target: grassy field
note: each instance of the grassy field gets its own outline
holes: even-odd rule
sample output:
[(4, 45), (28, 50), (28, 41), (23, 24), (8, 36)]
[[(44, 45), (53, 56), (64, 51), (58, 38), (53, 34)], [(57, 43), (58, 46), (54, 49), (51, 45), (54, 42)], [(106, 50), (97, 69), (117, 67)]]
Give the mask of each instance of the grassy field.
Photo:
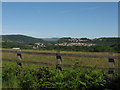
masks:
[[(98, 67), (102, 67), (100, 68), (104, 67), (107, 68), (109, 64), (108, 62), (108, 58), (103, 58), (97, 57), (99, 58), (87, 57), (71, 56), (62, 56), (62, 65), (72, 65), (77, 64), (79, 66), (85, 66)], [(56, 56), (52, 55), (40, 55), (26, 54), (22, 54), (23, 58), (23, 61), (34, 62), (41, 62), (50, 64), (55, 65), (56, 63)], [(94, 52), (74, 52), (62, 51), (59, 53), (70, 53), (79, 54), (94, 55), (104, 55), (108, 56), (109, 54), (110, 53), (104, 52), (98, 52), (100, 53)], [(16, 53), (11, 53), (5, 52), (3, 53), (2, 54), (2, 59), (7, 59), (16, 60), (18, 59), (16, 55)], [(51, 52), (56, 53), (56, 51), (50, 51), (44, 50), (46, 51), (41, 50), (43, 51), (39, 50), (21, 50), (23, 51), (38, 52)], [(115, 67), (119, 67), (118, 64), (118, 59), (115, 59)], [(114, 55), (117, 55), (117, 53), (114, 53)], [(8, 49), (6, 50), (10, 50), (12, 49)], [(4, 60), (3, 63), (4, 65)]]
[[(2, 87), (2, 67), (1, 69), (2, 65), (2, 60), (0, 60), (0, 90)], [(0, 57), (1, 57), (1, 56), (0, 55)]]
[[(117, 90), (118, 87), (119, 89), (119, 75), (116, 71), (113, 79), (108, 78), (108, 71), (99, 70), (92, 68), (74, 68), (75, 65), (73, 64), (77, 64), (79, 66), (87, 66), (99, 68), (108, 68), (109, 64), (108, 61), (108, 57), (104, 58), (96, 57), (98, 58), (90, 57), (70, 56), (62, 56), (62, 69), (63, 69), (61, 73), (56, 70), (56, 56), (54, 55), (38, 55), (28, 54), (22, 53), (23, 59), (23, 61), (30, 62), (36, 62), (49, 63), (46, 65), (33, 64), (23, 63), (22, 68), (15, 63), (17, 62), (4, 61), (6, 59), (14, 60), (14, 61), (18, 59), (16, 55), (16, 53), (4, 52), (3, 51), (2, 56), (3, 61), (2, 61), (1, 61), (3, 69), (2, 67), (2, 71), (3, 70), (1, 77), (2, 75), (2, 87), (5, 88), (33, 88), (37, 89), (44, 88), (66, 88), (66, 89), (70, 88), (74, 88), (84, 90), (91, 89), (100, 89), (101, 87), (101, 90)], [(61, 51), (60, 53), (73, 53), (77, 54), (96, 55), (107, 55), (110, 53), (105, 53), (99, 52), (101, 53), (91, 52), (64, 52)], [(23, 50), (21, 51), (38, 52), (51, 52), (56, 53), (56, 51), (48, 51), (28, 50)], [(118, 63), (118, 59), (115, 59), (115, 67), (119, 68)], [(66, 67), (64, 67), (64, 65), (68, 65), (72, 66), (70, 68)], [(114, 55), (117, 55), (115, 52)], [(118, 83), (113, 83), (116, 82)]]
[[(119, 80), (120, 76), (116, 73), (113, 79), (108, 78), (107, 72), (105, 72), (101, 70), (90, 69), (78, 68), (68, 68), (62, 67), (64, 68), (63, 71), (59, 72), (58, 70), (50, 68), (45, 66), (41, 66), (32, 64), (33, 65), (27, 64), (22, 66), (22, 68), (18, 66), (17, 66), (15, 62), (4, 62), (4, 66), (2, 76), (3, 80), (2, 84), (2, 88), (22, 88), (20, 89), (24, 88), (28, 89), (31, 88), (35, 89), (50, 88), (58, 88), (62, 89), (65, 88), (65, 90), (71, 88), (83, 90), (97, 90), (95, 89), (104, 90), (119, 90)], [(114, 83), (115, 82), (117, 83)]]
[[(87, 52), (73, 51), (60, 51), (60, 52), (61, 53), (69, 53), (74, 54), (72, 53), (77, 54), (85, 54), (94, 55), (92, 54), (97, 55), (109, 55), (111, 53), (107, 52)], [(26, 49), (22, 49), (22, 51), (26, 51), (35, 52), (46, 52), (55, 53), (59, 52), (54, 50), (36, 50)], [(17, 51), (15, 49), (1, 49), (4, 50), (8, 50)], [(118, 55), (118, 53), (114, 53), (114, 55)], [(120, 54), (119, 53), (119, 55), (120, 55)]]

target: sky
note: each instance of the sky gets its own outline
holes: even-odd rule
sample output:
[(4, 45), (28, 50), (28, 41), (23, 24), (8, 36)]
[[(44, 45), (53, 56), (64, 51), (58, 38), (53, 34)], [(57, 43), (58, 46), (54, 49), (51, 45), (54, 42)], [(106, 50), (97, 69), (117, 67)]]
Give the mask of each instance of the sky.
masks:
[(31, 36), (38, 38), (43, 38), (62, 37), (66, 37), (81, 38), (85, 37), (90, 38), (111, 37), (117, 37), (118, 35), (118, 3), (116, 2), (3, 2), (2, 5), (2, 34), (6, 35), (7, 34), (19, 34)]
[(120, 0), (0, 0), (3, 2), (118, 2)]
[(0, 35), (2, 32), (2, 3), (0, 1)]

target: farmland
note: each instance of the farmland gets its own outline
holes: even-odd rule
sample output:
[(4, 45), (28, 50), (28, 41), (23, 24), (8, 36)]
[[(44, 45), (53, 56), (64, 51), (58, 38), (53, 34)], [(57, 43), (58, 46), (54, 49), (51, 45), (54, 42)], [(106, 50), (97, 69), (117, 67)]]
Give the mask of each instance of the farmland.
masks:
[(119, 86), (119, 81), (120, 77), (117, 73), (115, 74), (113, 79), (109, 79), (107, 76), (107, 72), (106, 72), (99, 70), (92, 69), (74, 68), (63, 68), (63, 70), (62, 72), (58, 72), (56, 69), (45, 66), (25, 64), (22, 67), (22, 68), (18, 66), (17, 65), (15, 62), (5, 62), (3, 66), (4, 66), (2, 74), (2, 82), (3, 88), (22, 88), (27, 89), (32, 88), (36, 89), (51, 88), (62, 88), (66, 89), (70, 88), (79, 89), (85, 89), (83, 90), (90, 89), (99, 89), (118, 90)]
[(1, 30), (4, 32), (0, 36), (0, 41), (1, 39), (0, 46), (0, 61), (0, 89), (14, 89), (23, 89), (28, 90), (30, 89), (43, 90), (48, 88), (64, 90), (69, 90), (67, 89), (76, 90), (119, 90), (120, 88), (120, 38), (118, 35), (118, 31), (119, 27), (118, 22), (118, 11), (120, 11), (120, 6), (119, 8), (120, 3), (116, 2), (75, 2), (77, 1), (72, 2), (68, 0), (64, 2), (53, 2), (49, 1), (41, 2), (30, 2), (27, 0), (24, 2), (13, 2), (9, 1), (9, 2), (3, 0), (1, 4), (2, 22)]
[[(78, 65), (79, 66), (85, 66), (98, 67), (102, 67), (107, 68), (108, 66), (108, 61), (109, 53), (105, 53), (104, 51), (104, 53), (100, 52), (99, 53), (91, 52), (93, 53), (89, 52), (75, 52), (61, 51), (60, 54), (62, 55), (62, 61), (62, 65), (74, 65), (76, 62)], [(55, 55), (56, 51), (46, 51), (32, 50), (27, 50), (29, 52), (33, 52), (50, 53), (52, 52), (54, 54), (52, 55), (51, 55), (47, 54), (49, 55), (31, 54), (24, 53), (22, 54), (23, 58), (23, 61), (28, 62), (37, 62), (46, 63), (51, 65), (55, 65), (56, 63), (56, 57)], [(17, 58), (16, 53), (4, 52), (2, 54), (2, 58), (4, 62), (4, 59), (17, 60)], [(74, 54), (72, 53), (79, 55), (77, 54), (81, 55), (81, 56), (63, 55), (61, 54), (65, 54), (64, 53), (70, 54)], [(118, 58), (116, 58), (115, 60), (116, 66), (114, 67), (118, 67)], [(97, 57), (86, 57), (88, 56), (82, 57), (83, 56), (82, 55), (95, 56), (99, 56)], [(114, 56), (117, 56), (117, 53), (114, 53)], [(99, 57), (103, 55), (107, 57)], [(26, 51), (26, 50), (22, 50), (23, 52)], [(11, 49), (6, 49), (9, 50)]]
[[(23, 62), (23, 66), (21, 69), (18, 65), (17, 67), (16, 60), (18, 59), (15, 52), (9, 52), (10, 51), (15, 51), (11, 49), (2, 49), (8, 51), (8, 52), (3, 52), (2, 55), (3, 62), (2, 60), (3, 74), (2, 76), (3, 80), (3, 88), (38, 88), (36, 89), (43, 88), (74, 88), (79, 89), (77, 88), (86, 89), (94, 89), (98, 88), (105, 89), (114, 88), (109, 86), (115, 81), (118, 80), (119, 76), (118, 72), (115, 72), (114, 80), (113, 78), (112, 81), (107, 76), (107, 69), (109, 65), (108, 61), (109, 53), (105, 52), (98, 52), (100, 53), (94, 52), (85, 52), (61, 51), (60, 53), (62, 57), (62, 66), (63, 70), (61, 73), (56, 70), (56, 58), (55, 54), (59, 52), (58, 51), (38, 50), (22, 50)], [(118, 62), (118, 58), (115, 58), (115, 68), (119, 68)], [(40, 53), (38, 54), (30, 54), (26, 52)], [(112, 54), (117, 57), (119, 55), (116, 53)], [(117, 88), (117, 84), (113, 85)], [(96, 57), (91, 57), (93, 56), (98, 56)], [(104, 56), (105, 57), (100, 57), (100, 56)], [(17, 73), (17, 77), (16, 75)], [(12, 77), (12, 81), (11, 79)]]

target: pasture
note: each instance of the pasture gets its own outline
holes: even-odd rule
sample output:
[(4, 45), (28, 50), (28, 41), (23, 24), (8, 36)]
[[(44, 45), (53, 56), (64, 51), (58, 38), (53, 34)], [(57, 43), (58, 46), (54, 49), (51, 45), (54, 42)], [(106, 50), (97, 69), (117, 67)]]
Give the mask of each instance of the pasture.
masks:
[[(60, 53), (62, 57), (62, 66), (75, 66), (73, 65), (82, 66), (80, 67), (84, 66), (91, 67), (104, 68), (108, 68), (109, 62), (108, 64), (109, 53), (102, 52), (96, 53), (98, 52), (75, 52), (61, 51)], [(58, 53), (55, 51), (50, 51), (44, 50), (46, 51), (38, 50), (22, 50), (22, 52), (36, 52), (40, 53), (38, 52), (43, 53), (53, 53), (53, 55), (47, 54), (49, 55), (44, 54), (40, 55), (42, 54), (32, 54), (22, 53), (23, 59), (22, 61), (25, 62), (43, 63), (46, 63), (46, 65), (51, 66), (57, 65), (56, 64), (56, 57), (55, 53)], [(2, 52), (2, 56), (3, 62), (4, 65), (4, 60), (8, 60), (7, 59), (14, 61), (18, 59), (16, 55), (16, 53), (6, 52)], [(115, 58), (115, 67), (117, 68), (119, 67), (118, 62), (119, 64), (119, 58)], [(75, 54), (80, 55), (82, 56), (68, 55), (64, 55), (64, 53), (67, 54)], [(112, 54), (115, 56), (118, 56), (118, 54), (116, 53)], [(7, 50), (9, 50), (16, 51), (11, 49), (6, 49)], [(104, 57), (99, 57), (101, 56), (106, 56)], [(98, 56), (96, 57), (94, 57), (94, 56)], [(92, 58), (91, 56), (92, 56), (93, 56)]]
[[(2, 52), (2, 77), (2, 83), (3, 83), (2, 87), (5, 88), (33, 88), (37, 89), (46, 88), (66, 88), (86, 89), (109, 89), (113, 88), (115, 89), (119, 87), (119, 80), (118, 83), (114, 84), (115, 81), (119, 79), (119, 75), (116, 71), (115, 73), (115, 77), (112, 80), (108, 78), (106, 68), (108, 69), (109, 67), (108, 59), (109, 55), (109, 53), (105, 53), (99, 52), (101, 53), (92, 52), (94, 53), (88, 52), (66, 52), (61, 51), (60, 53), (62, 57), (62, 66), (63, 70), (61, 73), (56, 70), (56, 51), (51, 51), (31, 50), (22, 50), (23, 54), (22, 52), (23, 59), (22, 60), (23, 63), (22, 68), (18, 66), (17, 65), (16, 60), (18, 59), (16, 55), (16, 52), (10, 52), (11, 50), (10, 48), (9, 51), (5, 52)], [(119, 68), (118, 61), (119, 59), (115, 57), (115, 68)], [(115, 53), (114, 52), (114, 56), (116, 56), (119, 54)], [(28, 52), (32, 52), (32, 54), (30, 53)], [(112, 88), (111, 86), (112, 84)]]

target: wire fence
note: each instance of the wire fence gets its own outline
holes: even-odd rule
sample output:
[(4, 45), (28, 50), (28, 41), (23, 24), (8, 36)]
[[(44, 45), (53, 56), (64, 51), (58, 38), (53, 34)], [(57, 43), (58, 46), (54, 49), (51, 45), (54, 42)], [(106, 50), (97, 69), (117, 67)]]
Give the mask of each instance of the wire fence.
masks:
[[(116, 71), (120, 71), (120, 67), (116, 68), (115, 67), (115, 63), (114, 59), (118, 59), (118, 61), (120, 61), (120, 56), (119, 55), (115, 55), (111, 57), (108, 55), (101, 55), (87, 54), (78, 54), (64, 53), (59, 54), (62, 56), (72, 56), (83, 57), (98, 58), (108, 58), (108, 60), (109, 66), (107, 67), (98, 67), (95, 69), (108, 70), (109, 73), (112, 74)], [(55, 56), (56, 54), (57, 53), (52, 53), (48, 52), (50, 53), (46, 52), (34, 52), (22, 51), (22, 53), (26, 54), (41, 55), (51, 55)], [(43, 62), (34, 62), (30, 61), (32, 62), (29, 61), (29, 62), (25, 60), (21, 62), (24, 63), (31, 64), (46, 65), (51, 65), (49, 66), (54, 65), (49, 63)], [(96, 68), (94, 67), (88, 66), (84, 66), (78, 65), (74, 67), (79, 68)], [(8, 50), (0, 50), (0, 52), (3, 52), (16, 53), (16, 51)], [(71, 67), (75, 65), (72, 65), (64, 64), (61, 66), (66, 67)], [(5, 59), (1, 59), (4, 61), (9, 61), (12, 62), (17, 60)], [(117, 63), (119, 64), (119, 62)], [(1, 66), (0, 68), (2, 68)]]
[[(88, 57), (92, 58), (90, 57), (97, 58), (108, 58), (110, 56), (108, 55), (101, 55), (87, 54), (78, 54), (64, 53), (59, 54), (62, 56), (71, 56), (84, 57)], [(21, 52), (25, 54), (29, 54), (42, 55), (56, 55), (56, 53), (51, 53), (53, 52), (49, 53), (51, 52), (31, 52), (23, 51)], [(12, 53), (16, 53), (16, 51), (8, 50), (0, 50), (0, 52), (7, 52)], [(114, 55), (113, 58), (116, 59), (120, 59), (120, 55)]]

